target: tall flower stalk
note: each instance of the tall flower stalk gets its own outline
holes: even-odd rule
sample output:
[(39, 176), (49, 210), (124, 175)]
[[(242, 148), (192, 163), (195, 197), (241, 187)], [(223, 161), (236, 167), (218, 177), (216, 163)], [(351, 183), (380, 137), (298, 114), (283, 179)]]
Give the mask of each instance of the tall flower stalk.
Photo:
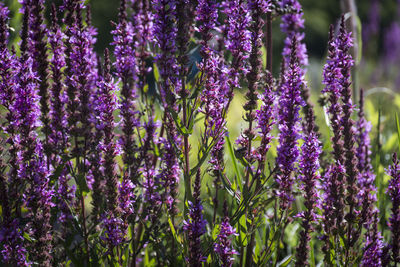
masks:
[(395, 264), (400, 262), (400, 201), (400, 164), (396, 154), (394, 154), (392, 159), (393, 163), (389, 167), (387, 171), (388, 174), (391, 178), (389, 182), (387, 193), (388, 193), (391, 199), (392, 203), (391, 216), (389, 220), (389, 226), (391, 230), (392, 234), (391, 239), (391, 259)]
[(291, 203), (294, 199), (292, 189), (293, 181), (292, 172), (296, 170), (295, 163), (297, 162), (299, 155), (299, 150), (297, 146), (300, 135), (300, 120), (299, 111), (304, 102), (301, 96), (301, 89), (304, 84), (302, 75), (299, 71), (299, 63), (296, 52), (297, 50), (297, 42), (294, 37), (292, 40), (291, 52), (292, 50), (289, 67), (285, 73), (285, 81), (281, 89), (278, 127), (280, 131), (279, 140), (279, 145), (277, 149), (277, 156), (276, 163), (279, 170), (277, 176), (277, 181), (279, 186), (278, 195), (280, 202), (280, 206), (281, 210), (287, 210), (291, 205)]

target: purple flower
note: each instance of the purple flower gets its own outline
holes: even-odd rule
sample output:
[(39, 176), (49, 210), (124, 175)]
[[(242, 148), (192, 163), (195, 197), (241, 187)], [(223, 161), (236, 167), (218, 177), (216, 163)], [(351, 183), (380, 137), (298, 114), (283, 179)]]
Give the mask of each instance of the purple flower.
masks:
[(189, 255), (187, 259), (189, 265), (194, 267), (201, 266), (206, 259), (202, 253), (201, 244), (201, 236), (205, 233), (207, 221), (203, 219), (202, 211), (203, 209), (201, 202), (200, 195), (200, 189), (201, 185), (200, 176), (200, 171), (198, 170), (195, 181), (193, 196), (193, 202), (189, 202), (189, 219), (184, 221), (183, 229), (187, 232), (187, 237), (189, 245)]
[(52, 53), (50, 69), (51, 69), (51, 77), (53, 81), (50, 88), (51, 89), (50, 96), (51, 94), (50, 103), (50, 126), (51, 132), (49, 135), (50, 142), (54, 155), (62, 152), (67, 144), (67, 137), (65, 133), (67, 125), (65, 110), (64, 104), (66, 100), (64, 94), (65, 87), (64, 84), (64, 74), (62, 70), (66, 66), (65, 57), (65, 47), (64, 45), (65, 37), (57, 23), (57, 17), (56, 8), (53, 4), (52, 15), (52, 25), (51, 30), (48, 35)]
[[(81, 137), (87, 141), (90, 136), (90, 115), (92, 111), (91, 101), (97, 78), (97, 62), (95, 54), (93, 50), (93, 46), (96, 40), (95, 36), (96, 32), (94, 28), (89, 25), (84, 28), (81, 16), (81, 10), (84, 6), (79, 2), (71, 4), (74, 11), (68, 10), (73, 13), (70, 18), (67, 14), (66, 21), (67, 26), (66, 31), (66, 71), (67, 97), (68, 95), (67, 108), (68, 124), (69, 136)], [(73, 154), (85, 153), (85, 147), (77, 146)]]
[(175, 91), (179, 91), (180, 85), (177, 75), (179, 72), (179, 67), (175, 56), (176, 48), (177, 28), (175, 24), (176, 18), (176, 0), (153, 0), (153, 4), (155, 12), (154, 29), (154, 36), (160, 52), (157, 54), (155, 59), (158, 65), (160, 75), (162, 82), (160, 90), (163, 104), (166, 107), (174, 108), (175, 98), (173, 87), (175, 87)]
[(4, 4), (0, 3), (0, 77), (1, 81), (0, 86), (0, 104), (7, 108), (9, 110), (11, 107), (15, 97), (14, 93), (16, 84), (15, 80), (17, 71), (19, 67), (19, 64), (15, 57), (7, 48), (9, 32), (8, 27), (8, 16), (9, 12), (7, 7), (4, 6)]
[(365, 223), (370, 224), (373, 217), (373, 206), (376, 201), (376, 195), (373, 193), (377, 190), (374, 185), (375, 181), (375, 175), (374, 175), (370, 157), (371, 153), (371, 148), (369, 135), (371, 128), (371, 124), (366, 119), (364, 113), (364, 94), (362, 89), (360, 95), (360, 105), (358, 115), (359, 118), (356, 124), (356, 131), (357, 135), (356, 137), (357, 147), (356, 154), (358, 162), (357, 164), (357, 168), (359, 171), (358, 183), (360, 188), (360, 190), (357, 196), (359, 203), (361, 203), (361, 223)]
[(122, 158), (124, 163), (126, 166), (126, 176), (131, 177), (134, 171), (133, 166), (135, 159), (135, 149), (134, 128), (139, 126), (138, 112), (135, 105), (136, 93), (134, 86), (136, 82), (138, 69), (135, 54), (135, 45), (134, 41), (135, 37), (134, 29), (131, 23), (126, 20), (126, 2), (122, 0), (119, 14), (120, 18), (115, 30), (112, 32), (115, 48), (114, 53), (116, 60), (115, 64), (116, 70), (116, 75), (121, 79), (122, 83), (120, 113), (121, 118), (122, 134), (120, 138), (120, 143), (122, 147), (123, 154)]
[(40, 108), (41, 112), (40, 119), (43, 126), (42, 131), (46, 137), (44, 145), (45, 153), (48, 157), (50, 153), (48, 141), (47, 137), (50, 133), (49, 118), (49, 95), (48, 70), (49, 64), (48, 60), (47, 41), (46, 39), (47, 33), (46, 25), (44, 23), (44, 0), (32, 0), (23, 2), (23, 5), (30, 5), (24, 8), (30, 8), (29, 26), (30, 28), (29, 34), (30, 40), (30, 51), (31, 57), (35, 59), (33, 62), (33, 69), (37, 74), (39, 81)]
[(16, 220), (11, 221), (8, 225), (2, 225), (2, 228), (0, 228), (0, 242), (3, 248), (0, 252), (3, 263), (12, 265), (17, 266), (31, 266), (32, 263), (28, 261), (26, 255), (27, 255), (27, 251), (23, 244), (24, 239), (22, 235), (23, 233), (19, 226), (18, 220), (14, 219)]
[(217, 171), (223, 171), (223, 156), (222, 154), (224, 142), (224, 135), (226, 131), (226, 126), (225, 128), (226, 121), (223, 114), (228, 102), (227, 93), (229, 90), (228, 68), (224, 65), (222, 57), (212, 50), (209, 51), (208, 60), (204, 58), (200, 65), (206, 78), (204, 82), (204, 89), (201, 95), (202, 105), (199, 111), (205, 115), (205, 123), (204, 138), (212, 138), (215, 144), (211, 151), (210, 165), (212, 170)]
[[(154, 35), (154, 15), (149, 1), (141, 1), (131, 0), (133, 7), (132, 21), (135, 34), (136, 34), (136, 47), (135, 51), (137, 51), (136, 56), (137, 63), (138, 67), (138, 88), (143, 92), (146, 81), (145, 77), (150, 70), (146, 64), (146, 60), (150, 54), (147, 47), (148, 43), (152, 42)], [(123, 3), (121, 1), (121, 8)]]
[(323, 197), (323, 201), (321, 205), (323, 212), (322, 222), (323, 226), (324, 234), (322, 238), (325, 244), (322, 250), (325, 255), (325, 261), (330, 263), (330, 249), (332, 249), (331, 244), (330, 238), (338, 231), (341, 226), (343, 222), (345, 205), (344, 202), (344, 185), (342, 180), (345, 173), (344, 167), (340, 164), (332, 164), (328, 169), (325, 174), (322, 181)]
[(354, 107), (352, 103), (352, 91), (350, 77), (351, 68), (353, 64), (353, 61), (350, 52), (352, 45), (351, 33), (348, 33), (345, 26), (344, 16), (342, 16), (340, 29), (340, 33), (337, 39), (337, 55), (336, 62), (341, 75), (338, 80), (341, 95), (343, 115), (340, 122), (343, 128), (344, 164), (346, 171), (346, 201), (349, 207), (349, 210), (345, 217), (347, 222), (348, 222), (349, 242), (354, 238), (353, 233), (352, 225), (356, 219), (356, 209), (358, 205), (356, 195), (359, 190), (357, 183), (359, 172), (357, 169), (357, 161), (355, 147), (355, 138), (354, 123), (351, 118), (352, 116)]
[(111, 212), (108, 212), (105, 216), (102, 221), (105, 229), (103, 234), (100, 238), (108, 243), (109, 251), (112, 251), (113, 248), (118, 246), (124, 242), (124, 233), (121, 231), (123, 223), (122, 219), (117, 216)]
[(317, 182), (320, 178), (318, 171), (320, 167), (319, 162), (319, 158), (322, 151), (320, 142), (319, 141), (317, 135), (313, 129), (315, 123), (313, 119), (314, 115), (311, 109), (308, 112), (306, 124), (304, 135), (304, 142), (302, 146), (302, 151), (299, 164), (300, 178), (302, 182), (301, 188), (304, 193), (304, 203), (306, 210), (301, 214), (303, 231), (300, 234), (300, 243), (297, 249), (296, 260), (296, 266), (304, 266), (308, 265), (308, 258), (310, 234), (312, 229), (312, 225), (316, 220), (316, 214), (315, 210), (318, 198), (318, 194), (316, 187)]
[(215, 0), (200, 0), (198, 4), (197, 13), (197, 17), (196, 19), (199, 24), (198, 30), (202, 36), (202, 40), (201, 42), (202, 46), (201, 51), (203, 59), (203, 62), (207, 62), (208, 58), (209, 58), (211, 53), (213, 52), (209, 46), (209, 42), (212, 38), (212, 31), (215, 29), (218, 16), (217, 4)]
[[(218, 254), (222, 267), (231, 267), (235, 261), (233, 256), (239, 254), (233, 249), (232, 240), (233, 236), (237, 235), (236, 231), (230, 224), (228, 215), (226, 214), (223, 219), (220, 225), (220, 231), (217, 237), (217, 239), (214, 245), (214, 251)], [(227, 214), (226, 207), (226, 201), (224, 204), (225, 212)]]
[(170, 213), (176, 214), (176, 203), (177, 199), (176, 198), (179, 181), (180, 171), (178, 160), (175, 150), (174, 145), (168, 140), (163, 139), (162, 142), (164, 145), (165, 152), (161, 160), (161, 170), (158, 178), (161, 182), (165, 189), (165, 201)]
[(8, 30), (9, 10), (5, 5), (4, 3), (0, 3), (0, 50), (8, 49), (7, 48), (9, 34)]
[[(286, 8), (288, 7), (293, 9), (293, 13), (283, 15), (282, 18), (281, 29), (287, 36), (284, 43), (284, 48), (282, 54), (285, 58), (288, 65), (290, 61), (291, 51), (291, 42), (294, 37), (298, 43), (296, 50), (296, 54), (299, 60), (299, 64), (301, 68), (308, 65), (308, 58), (306, 46), (303, 42), (304, 38), (304, 34), (300, 31), (304, 29), (304, 24), (303, 13), (302, 8), (300, 4), (297, 0), (283, 0), (281, 3), (281, 7)], [(302, 71), (303, 75), (304, 73), (303, 69)]]
[(263, 163), (265, 162), (266, 155), (270, 147), (270, 143), (273, 137), (271, 133), (273, 126), (275, 123), (274, 112), (274, 108), (275, 94), (272, 90), (272, 75), (267, 74), (266, 85), (263, 94), (259, 96), (262, 103), (260, 109), (256, 111), (256, 116), (258, 124), (257, 126), (259, 134), (261, 137), (261, 142), (259, 147), (257, 151), (257, 155), (256, 156), (259, 161)]
[(105, 181), (106, 210), (114, 212), (118, 205), (118, 180), (116, 172), (116, 157), (118, 152), (118, 148), (115, 142), (114, 137), (115, 124), (113, 115), (117, 108), (117, 101), (116, 97), (117, 85), (112, 78), (110, 72), (111, 63), (110, 62), (108, 50), (106, 49), (105, 53), (104, 76), (102, 80), (98, 82), (98, 90), (94, 98), (94, 103), (95, 125), (96, 131), (101, 131), (103, 137), (100, 145), (100, 149), (102, 156), (101, 163), (102, 175)]
[(300, 122), (299, 111), (304, 102), (301, 96), (301, 89), (304, 84), (303, 77), (301, 74), (298, 60), (296, 52), (297, 42), (294, 37), (292, 40), (292, 52), (289, 67), (286, 71), (285, 76), (285, 81), (281, 89), (279, 113), (279, 122), (278, 127), (280, 131), (279, 140), (279, 145), (276, 152), (278, 153), (276, 161), (279, 171), (277, 177), (277, 181), (279, 185), (278, 194), (280, 201), (280, 206), (283, 210), (289, 207), (291, 202), (293, 201), (292, 188), (293, 180), (292, 173), (295, 169), (295, 162), (297, 161), (299, 154), (299, 150), (297, 146), (297, 141), (300, 137)]
[(233, 87), (239, 87), (239, 77), (241, 73), (246, 74), (247, 72), (247, 67), (244, 61), (249, 57), (249, 53), (251, 50), (251, 44), (250, 42), (251, 34), (248, 28), (250, 21), (250, 19), (247, 7), (242, 1), (239, 0), (223, 1), (223, 10), (227, 17), (226, 26), (226, 31), (227, 35), (226, 40), (226, 47), (232, 54), (233, 59), (229, 75), (231, 79), (231, 90), (229, 94), (230, 99), (233, 95)]
[(389, 181), (387, 192), (392, 200), (392, 212), (391, 216), (389, 220), (389, 226), (391, 230), (392, 234), (391, 248), (392, 256), (392, 260), (396, 263), (400, 263), (400, 164), (396, 153), (393, 156), (393, 164), (388, 167), (387, 174), (392, 177)]
[(135, 196), (134, 192), (135, 186), (132, 182), (126, 179), (123, 179), (119, 184), (118, 190), (119, 192), (119, 198), (118, 200), (120, 209), (121, 209), (124, 219), (132, 214), (133, 214), (134, 210)]
[(370, 267), (368, 266), (374, 267), (385, 266), (387, 265), (382, 265), (381, 259), (382, 255), (382, 250), (384, 246), (383, 243), (383, 238), (378, 228), (378, 214), (376, 211), (372, 216), (371, 220), (372, 224), (367, 226), (366, 241), (365, 239), (364, 251), (361, 264), (362, 267)]

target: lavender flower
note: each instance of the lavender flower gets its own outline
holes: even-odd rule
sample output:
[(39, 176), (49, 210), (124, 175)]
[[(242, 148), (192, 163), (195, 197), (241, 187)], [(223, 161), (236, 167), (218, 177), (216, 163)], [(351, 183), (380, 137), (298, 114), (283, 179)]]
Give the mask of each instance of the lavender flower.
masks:
[[(262, 103), (260, 109), (256, 111), (257, 121), (257, 126), (260, 137), (261, 135), (261, 140), (260, 145), (257, 151), (257, 155), (256, 156), (261, 165), (265, 164), (266, 155), (270, 147), (270, 143), (273, 137), (271, 133), (274, 123), (275, 125), (274, 113), (274, 109), (273, 105), (275, 100), (275, 95), (272, 89), (272, 76), (270, 73), (266, 73), (266, 81), (265, 88), (263, 94), (259, 96)], [(260, 171), (264, 170), (261, 166)]]
[(224, 116), (224, 110), (228, 102), (227, 93), (229, 90), (228, 68), (224, 64), (223, 59), (216, 53), (212, 49), (208, 55), (208, 59), (204, 58), (200, 66), (203, 70), (204, 74), (206, 77), (204, 84), (204, 89), (201, 95), (201, 99), (203, 104), (199, 111), (205, 115), (205, 124), (204, 137), (213, 139), (215, 143), (211, 151), (210, 165), (212, 170), (217, 172), (223, 170), (223, 156), (220, 155), (223, 151), (225, 127), (226, 122)]
[(64, 74), (62, 70), (66, 66), (65, 57), (65, 49), (64, 45), (65, 37), (57, 23), (57, 15), (56, 8), (53, 4), (52, 9), (52, 25), (51, 30), (49, 33), (49, 41), (51, 48), (52, 55), (50, 69), (51, 67), (51, 75), (53, 82), (51, 86), (50, 113), (50, 126), (51, 132), (49, 135), (49, 140), (52, 147), (52, 151), (54, 154), (58, 154), (63, 151), (63, 149), (66, 145), (66, 136), (64, 132), (67, 126), (66, 116), (64, 106), (66, 100), (64, 96)]
[(376, 202), (376, 197), (374, 193), (376, 189), (374, 185), (375, 177), (371, 163), (370, 157), (371, 153), (371, 149), (370, 142), (369, 133), (371, 129), (371, 125), (366, 119), (364, 113), (364, 92), (361, 88), (360, 97), (360, 103), (358, 115), (359, 118), (356, 124), (357, 140), (356, 138), (357, 146), (356, 155), (358, 160), (357, 167), (359, 171), (358, 183), (360, 188), (360, 190), (357, 196), (358, 200), (362, 207), (360, 216), (361, 218), (361, 223), (365, 223), (370, 224), (370, 221), (373, 217), (374, 202)]
[(383, 238), (381, 234), (378, 229), (378, 215), (376, 211), (371, 219), (372, 223), (368, 228), (366, 235), (366, 239), (364, 252), (361, 264), (361, 266), (366, 267), (370, 267), (368, 266), (374, 267), (385, 266), (387, 265), (382, 265), (381, 259), (382, 255), (383, 243)]
[(45, 136), (45, 140), (44, 147), (46, 156), (49, 157), (50, 153), (48, 139), (48, 135), (50, 134), (49, 103), (49, 96), (48, 69), (49, 65), (47, 52), (47, 39), (46, 41), (47, 33), (46, 26), (44, 23), (44, 0), (31, 0), (22, 2), (24, 5), (28, 4), (30, 9), (30, 25), (31, 56), (36, 59), (33, 63), (33, 69), (37, 74), (39, 81), (40, 110), (41, 112), (40, 119), (43, 126), (42, 131)]
[(165, 107), (173, 108), (176, 99), (172, 86), (179, 89), (180, 87), (180, 83), (177, 78), (177, 74), (179, 73), (179, 67), (175, 56), (176, 48), (177, 29), (175, 25), (176, 17), (176, 0), (153, 0), (153, 4), (155, 12), (155, 18), (154, 35), (160, 50), (155, 59), (158, 65), (162, 82), (160, 90), (163, 103)]
[(131, 0), (133, 7), (134, 11), (132, 15), (132, 19), (134, 31), (136, 34), (136, 47), (135, 51), (137, 51), (136, 56), (137, 63), (138, 67), (138, 88), (143, 93), (146, 82), (146, 74), (150, 71), (147, 66), (146, 60), (150, 53), (147, 50), (147, 44), (153, 40), (154, 28), (154, 15), (149, 0), (141, 1), (137, 1)]
[(299, 64), (296, 52), (297, 42), (294, 37), (292, 40), (292, 52), (289, 67), (286, 71), (285, 76), (285, 82), (282, 86), (282, 92), (280, 97), (279, 118), (279, 122), (278, 127), (280, 131), (279, 140), (279, 145), (277, 149), (278, 156), (276, 161), (279, 169), (277, 177), (277, 181), (279, 185), (278, 194), (280, 201), (280, 206), (283, 211), (288, 208), (293, 200), (292, 189), (293, 180), (292, 179), (292, 173), (295, 169), (294, 165), (298, 158), (299, 154), (299, 150), (297, 146), (297, 141), (300, 136), (300, 121), (299, 112), (300, 108), (304, 103), (301, 97), (301, 89), (304, 84), (303, 78), (299, 70)]
[(121, 116), (122, 132), (120, 142), (123, 152), (123, 160), (126, 167), (126, 175), (130, 178), (133, 174), (133, 165), (135, 160), (135, 156), (134, 154), (136, 145), (134, 139), (134, 128), (140, 125), (135, 104), (136, 93), (134, 88), (137, 72), (137, 67), (134, 46), (134, 30), (132, 24), (126, 20), (126, 1), (121, 1), (121, 6), (119, 12), (120, 18), (115, 30), (112, 32), (114, 41), (112, 44), (116, 46), (114, 52), (116, 59), (115, 65), (116, 69), (116, 75), (122, 80), (121, 101), (120, 112)]
[(248, 70), (245, 64), (245, 60), (249, 57), (249, 53), (251, 50), (251, 44), (250, 42), (251, 34), (248, 28), (250, 20), (247, 7), (241, 0), (223, 1), (223, 10), (227, 17), (225, 32), (226, 32), (226, 47), (232, 54), (233, 59), (229, 73), (230, 81), (230, 90), (228, 94), (230, 100), (233, 96), (233, 91), (234, 87), (239, 87), (239, 79), (241, 74), (246, 74)]
[(308, 129), (303, 133), (305, 134), (301, 157), (299, 165), (300, 169), (302, 184), (304, 195), (306, 211), (299, 217), (303, 218), (302, 225), (303, 230), (300, 234), (300, 243), (297, 249), (296, 260), (296, 266), (304, 266), (308, 265), (308, 256), (310, 235), (309, 235), (312, 228), (312, 223), (316, 221), (316, 216), (315, 209), (317, 202), (318, 194), (316, 188), (316, 182), (320, 178), (318, 173), (319, 165), (319, 159), (321, 152), (321, 145), (314, 130), (314, 126), (315, 122), (313, 120), (314, 116), (311, 109), (308, 111), (312, 114), (307, 115), (308, 120), (307, 120), (305, 129)]
[(184, 225), (183, 229), (187, 232), (187, 237), (189, 245), (189, 255), (187, 259), (189, 266), (194, 267), (201, 266), (206, 259), (203, 255), (201, 248), (201, 237), (205, 232), (205, 228), (207, 221), (203, 219), (202, 211), (203, 209), (200, 198), (200, 188), (201, 186), (200, 171), (198, 170), (195, 181), (193, 197), (193, 203), (189, 201), (189, 219), (184, 221)]
[[(164, 196), (168, 209), (171, 214), (177, 214), (176, 207), (176, 198), (179, 180), (180, 170), (179, 165), (174, 146), (170, 141), (163, 139), (164, 146), (165, 152), (161, 160), (162, 164), (161, 171), (159, 175), (159, 179), (164, 187), (166, 191)], [(167, 127), (173, 127), (167, 124)]]
[[(304, 38), (304, 34), (300, 31), (304, 29), (304, 22), (302, 9), (299, 1), (295, 0), (284, 0), (280, 2), (282, 8), (287, 7), (292, 8), (294, 12), (289, 14), (286, 14), (282, 16), (281, 30), (287, 35), (284, 42), (284, 48), (282, 54), (285, 58), (287, 64), (289, 64), (291, 55), (291, 42), (294, 37), (298, 43), (296, 50), (296, 56), (298, 57), (301, 68), (308, 65), (308, 58), (306, 46), (303, 42)], [(304, 74), (304, 70), (302, 70), (303, 76)]]
[(39, 110), (37, 90), (37, 79), (32, 70), (32, 59), (25, 50), (22, 56), (21, 61), (21, 66), (19, 78), (19, 83), (16, 89), (16, 98), (13, 107), (14, 112), (17, 114), (17, 125), (19, 134), (16, 137), (16, 141), (21, 148), (18, 154), (18, 178), (20, 182), (27, 183), (27, 191), (24, 197), (25, 202), (29, 212), (29, 222), (27, 226), (36, 241), (29, 248), (30, 255), (34, 261), (44, 266), (50, 266), (51, 257), (50, 253), (52, 236), (50, 234), (51, 229), (50, 220), (50, 212), (52, 192), (49, 185), (49, 178), (46, 169), (41, 144), (35, 132), (36, 128), (40, 125), (39, 120)]
[(110, 63), (108, 51), (107, 49), (105, 52), (105, 62), (104, 79), (98, 83), (99, 89), (95, 98), (95, 113), (97, 116), (97, 120), (95, 125), (96, 129), (103, 132), (103, 139), (101, 145), (100, 145), (103, 157), (101, 163), (103, 176), (106, 183), (106, 210), (114, 211), (118, 206), (118, 187), (117, 183), (118, 183), (116, 171), (116, 163), (115, 159), (118, 149), (114, 141), (114, 130), (115, 126), (113, 113), (117, 109), (115, 92), (117, 91), (117, 85), (113, 80), (110, 73)]
[(336, 61), (341, 74), (338, 82), (341, 92), (343, 116), (341, 120), (341, 125), (343, 126), (344, 156), (344, 164), (346, 171), (346, 191), (347, 189), (346, 201), (349, 206), (349, 210), (345, 217), (345, 218), (348, 223), (348, 234), (349, 232), (348, 241), (349, 243), (357, 239), (357, 233), (353, 232), (352, 225), (356, 219), (356, 209), (358, 204), (357, 202), (356, 195), (359, 190), (357, 184), (358, 173), (357, 166), (357, 159), (355, 153), (355, 140), (354, 123), (351, 118), (354, 108), (352, 103), (350, 73), (353, 62), (350, 52), (352, 45), (351, 33), (347, 32), (345, 27), (344, 16), (342, 16), (340, 31), (337, 41), (337, 57)]
[(392, 214), (389, 220), (389, 226), (392, 232), (391, 250), (392, 254), (392, 260), (396, 263), (400, 263), (400, 164), (396, 154), (394, 154), (392, 159), (393, 163), (392, 165), (388, 167), (387, 172), (388, 175), (391, 176), (388, 187), (387, 192), (391, 198), (392, 202)]
[(230, 224), (229, 218), (227, 212), (226, 201), (224, 204), (225, 215), (220, 225), (220, 231), (218, 235), (214, 246), (214, 250), (218, 255), (220, 259), (221, 265), (223, 267), (232, 267), (234, 260), (233, 255), (239, 254), (233, 249), (232, 242), (232, 236), (237, 235), (236, 231)]
[(345, 175), (345, 171), (343, 165), (335, 163), (330, 166), (326, 172), (322, 183), (323, 195), (323, 201), (321, 205), (323, 212), (323, 221), (322, 219), (324, 234), (322, 238), (325, 244), (322, 249), (325, 255), (325, 262), (331, 262), (330, 255), (331, 243), (330, 238), (335, 235), (342, 226), (344, 215), (344, 210), (345, 206), (344, 201), (344, 187), (342, 179)]
[(8, 19), (9, 13), (9, 9), (3, 4), (5, 3), (0, 3), (0, 50), (2, 50), (7, 49), (7, 48), (9, 33), (7, 27), (8, 29), (8, 23), (9, 17)]
[(246, 159), (251, 163), (254, 161), (251, 144), (256, 134), (252, 128), (253, 122), (256, 118), (256, 115), (254, 111), (257, 107), (257, 102), (258, 98), (257, 91), (259, 85), (258, 81), (262, 64), (261, 59), (262, 34), (263, 20), (261, 16), (268, 10), (269, 4), (267, 1), (249, 1), (248, 6), (248, 10), (250, 11), (251, 17), (250, 29), (251, 33), (250, 41), (251, 45), (250, 58), (249, 57), (250, 68), (246, 76), (248, 83), (248, 91), (246, 95), (247, 102), (242, 106), (246, 112), (244, 119), (249, 123), (249, 127), (245, 130), (243, 132), (239, 138), (239, 142), (242, 146), (247, 148)]
[(118, 246), (123, 243), (124, 239), (124, 233), (121, 231), (123, 223), (122, 219), (117, 216), (110, 211), (105, 216), (102, 221), (103, 221), (103, 225), (105, 229), (103, 234), (101, 238), (108, 243), (109, 251), (112, 251), (113, 248)]
[(27, 251), (23, 244), (24, 239), (22, 235), (23, 233), (20, 227), (17, 219), (16, 219), (3, 226), (0, 229), (0, 241), (3, 248), (0, 252), (3, 263), (8, 264), (12, 266), (31, 266), (32, 263), (28, 261), (26, 255), (27, 255)]
[[(323, 83), (325, 87), (322, 92), (328, 94), (328, 98), (329, 106), (327, 110), (330, 117), (330, 122), (332, 127), (333, 133), (332, 139), (334, 162), (327, 173), (326, 171), (325, 192), (326, 196), (324, 202), (324, 209), (326, 213), (325, 217), (326, 219), (325, 232), (328, 233), (332, 231), (331, 227), (338, 228), (342, 223), (344, 208), (344, 187), (342, 165), (344, 162), (343, 156), (344, 152), (342, 136), (342, 127), (340, 123), (340, 118), (342, 115), (342, 107), (339, 102), (340, 100), (341, 89), (339, 82), (341, 75), (337, 59), (337, 45), (334, 38), (333, 24), (330, 28), (328, 48), (328, 58), (323, 71)], [(330, 212), (334, 208), (336, 221), (328, 222)]]
[(198, 4), (197, 15), (196, 19), (199, 24), (198, 30), (202, 36), (201, 45), (202, 43), (201, 53), (203, 60), (203, 64), (207, 64), (208, 59), (213, 52), (209, 46), (209, 42), (212, 38), (212, 31), (215, 29), (218, 16), (217, 4), (215, 0), (200, 0)]

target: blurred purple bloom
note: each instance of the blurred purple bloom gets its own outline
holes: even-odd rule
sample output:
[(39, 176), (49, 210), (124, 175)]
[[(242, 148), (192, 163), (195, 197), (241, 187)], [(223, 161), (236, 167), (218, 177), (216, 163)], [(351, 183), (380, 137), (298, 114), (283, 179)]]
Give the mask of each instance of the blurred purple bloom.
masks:
[(364, 44), (368, 45), (370, 38), (374, 36), (378, 33), (379, 29), (380, 17), (380, 5), (379, 0), (374, 0), (370, 1), (370, 6), (368, 14), (368, 20), (364, 25), (363, 23), (362, 32), (362, 40)]

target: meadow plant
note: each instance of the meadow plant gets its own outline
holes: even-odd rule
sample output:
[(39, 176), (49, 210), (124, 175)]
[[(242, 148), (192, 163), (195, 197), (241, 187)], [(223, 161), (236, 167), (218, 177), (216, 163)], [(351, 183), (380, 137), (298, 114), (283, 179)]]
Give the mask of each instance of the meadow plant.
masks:
[[(90, 8), (82, 0), (64, 0), (61, 6), (48, 6), (45, 0), (21, 0), (22, 23), (19, 43), (10, 42), (9, 9), (0, 2), (0, 215), (0, 266), (286, 266), (394, 266), (400, 262), (400, 164), (396, 154), (387, 170), (388, 182), (382, 181), (382, 175), (373, 160), (375, 153), (370, 135), (372, 127), (365, 111), (364, 91), (353, 87), (352, 34), (346, 29), (345, 14), (330, 28), (326, 63), (323, 70), (321, 101), (327, 125), (320, 125), (318, 107), (314, 107), (306, 79), (308, 60), (304, 30), (305, 25), (300, 1), (294, 0), (164, 0), (120, 1), (117, 21), (112, 23), (112, 42), (104, 53), (96, 54), (97, 31), (92, 25)], [(280, 77), (275, 77), (272, 68), (272, 20), (279, 20), (284, 37)], [(240, 120), (229, 115), (232, 109), (240, 109), (235, 99), (243, 97), (241, 132), (237, 135), (227, 124)], [(371, 18), (369, 35), (376, 33), (376, 16)], [(360, 90), (359, 103), (352, 96), (353, 90)], [(51, 8), (50, 20), (46, 20), (46, 8)]]

